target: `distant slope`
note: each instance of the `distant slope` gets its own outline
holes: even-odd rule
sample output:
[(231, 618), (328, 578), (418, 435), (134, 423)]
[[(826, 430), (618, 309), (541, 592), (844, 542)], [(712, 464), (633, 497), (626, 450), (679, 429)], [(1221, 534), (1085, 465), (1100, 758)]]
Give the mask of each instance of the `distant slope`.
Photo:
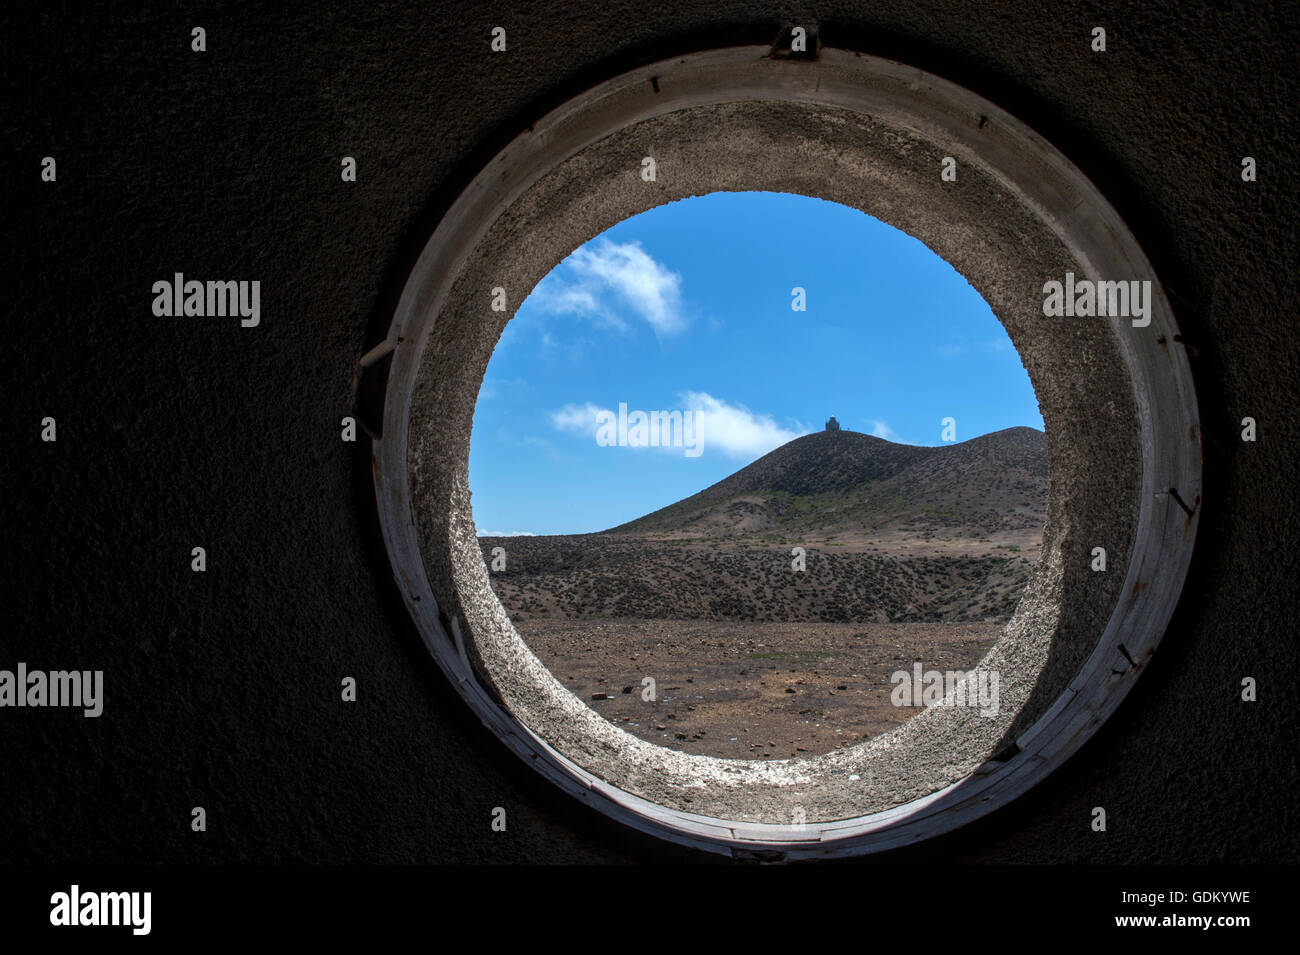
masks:
[(819, 432), (794, 439), (714, 485), (685, 499), (603, 533), (614, 535), (729, 538), (816, 532), (878, 532), (886, 530), (979, 537), (1000, 531), (1041, 528), (1045, 518), (1048, 470), (1045, 434), (1033, 428), (1017, 427), (938, 447), (909, 446), (854, 432)]

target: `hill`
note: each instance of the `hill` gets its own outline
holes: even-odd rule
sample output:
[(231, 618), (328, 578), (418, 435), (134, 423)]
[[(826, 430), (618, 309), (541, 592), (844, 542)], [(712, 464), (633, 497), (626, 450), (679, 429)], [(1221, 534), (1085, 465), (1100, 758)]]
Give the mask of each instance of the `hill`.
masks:
[[(1012, 428), (949, 446), (916, 447), (849, 432), (822, 432), (795, 439), (703, 491), (626, 524), (596, 534), (480, 539), (485, 554), (498, 545), (507, 549), (507, 569), (491, 578), (500, 599), (517, 624), (524, 620), (617, 618), (805, 622), (993, 622), (1010, 616), (1040, 545), (1047, 495), (1046, 436), (1030, 428)], [(804, 549), (804, 570), (792, 570), (795, 547)]]
[(806, 534), (866, 535), (889, 530), (979, 538), (1003, 531), (1040, 529), (1045, 519), (1048, 469), (1045, 434), (1019, 426), (958, 443), (931, 448), (899, 444), (869, 435), (843, 431), (813, 433), (791, 441), (699, 493), (605, 532), (611, 534), (680, 537), (736, 538)]

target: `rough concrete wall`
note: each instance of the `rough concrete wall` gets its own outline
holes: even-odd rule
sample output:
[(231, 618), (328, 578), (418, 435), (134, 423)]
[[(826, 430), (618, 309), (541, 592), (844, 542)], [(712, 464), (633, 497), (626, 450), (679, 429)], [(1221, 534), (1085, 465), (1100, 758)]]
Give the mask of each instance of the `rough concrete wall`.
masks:
[[(436, 266), (417, 267), (410, 284), (425, 290), (423, 300), (440, 302), (436, 317), (420, 308), (394, 319), (419, 357), (393, 364), (386, 427), (396, 429), (404, 382), (411, 384), (409, 450), (381, 449), (375, 467), (410, 471), (411, 496), (388, 517), (398, 531), (413, 515), (421, 553), (397, 572), (404, 579), (428, 578), (430, 592), (420, 606), (461, 622), (478, 678), (521, 723), (588, 772), (659, 805), (722, 819), (783, 824), (798, 807), (811, 823), (859, 817), (926, 796), (959, 781), (1022, 735), (1075, 679), (1121, 597), (1137, 525), (1136, 496), (1142, 483), (1138, 422), (1115, 334), (1107, 324), (1043, 321), (1042, 277), (1083, 269), (1096, 250), (1072, 250), (994, 177), (970, 163), (957, 186), (934, 175), (946, 153), (961, 153), (964, 143), (927, 139), (886, 126), (887, 99), (857, 111), (767, 102), (673, 109), (695, 98), (676, 69), (685, 56), (661, 75), (665, 113), (611, 133), (564, 134), (543, 120), (535, 135), (554, 149), (592, 135), (602, 137), (531, 185), (488, 229), (457, 275)], [(885, 736), (820, 757), (787, 762), (711, 760), (643, 742), (602, 718), (562, 686), (518, 636), (491, 587), (471, 513), (467, 462), (475, 405), (485, 368), (511, 313), (490, 311), (487, 289), (528, 290), (580, 244), (650, 206), (722, 189), (801, 193), (854, 207), (917, 238), (972, 283), (1006, 329), (1030, 376), (1048, 434), (1052, 490), (1040, 561), (1005, 635), (981, 665), (1002, 675), (1002, 720), (959, 707), (932, 708)], [(851, 53), (825, 51), (822, 64), (760, 62), (759, 46), (731, 63), (718, 80), (753, 92), (773, 67), (813, 88), (832, 87), (838, 70), (862, 64)], [(489, 165), (493, 179), (541, 173), (542, 161), (511, 146), (512, 155)], [(1090, 548), (1102, 541), (1117, 558), (1103, 575), (1090, 571)], [(661, 176), (649, 191), (636, 172), (645, 154), (653, 153)], [(490, 212), (456, 208), (449, 214), (476, 226)], [(1032, 170), (1040, 158), (1036, 147), (1018, 158)], [(1045, 217), (1074, 211), (1075, 196)], [(449, 279), (445, 299), (428, 286)], [(661, 105), (647, 80), (642, 95)], [(450, 644), (433, 637), (433, 652)]]
[[(1281, 7), (1054, 4), (1034, 13), (1017, 3), (773, 3), (689, 0), (668, 11), (625, 2), (396, 4), (345, 11), (244, 4), (196, 13), (5, 8), (3, 19), (5, 227), (4, 612), (1, 664), (105, 670), (105, 717), (29, 709), (0, 711), (0, 804), (5, 807), (4, 861), (598, 861), (636, 857), (635, 847), (549, 796), (466, 718), (407, 627), (376, 538), (364, 446), (339, 442), (338, 419), (353, 410), (356, 360), (387, 322), (403, 279), (439, 214), (478, 165), (542, 111), (604, 76), (684, 50), (773, 40), (781, 20), (815, 15), (823, 42), (907, 61), (990, 97), (1049, 139), (1096, 181), (1131, 226), (1169, 291), (1193, 359), (1206, 433), (1206, 491), (1197, 558), (1180, 608), (1158, 655), (1118, 714), (1061, 773), (1010, 809), (915, 855), (964, 861), (1131, 862), (1294, 860), (1297, 856), (1295, 713), (1297, 507), (1289, 464), (1296, 438), (1295, 193), (1287, 179), (1296, 132), (1295, 29)], [(161, 320), (151, 315), (151, 283), (179, 271), (193, 277), (262, 281), (262, 326), (244, 330), (232, 319)], [(1091, 806), (1106, 805), (1111, 831), (1093, 835), (1086, 824)], [(509, 54), (487, 53), (489, 29), (507, 27)], [(1259, 703), (1237, 702), (1241, 676), (1259, 680)], [(1259, 160), (1260, 181), (1242, 184), (1239, 163), (1246, 154)], [(358, 678), (359, 703), (339, 704), (341, 677)], [(358, 157), (359, 183), (339, 182), (342, 155)], [(40, 157), (58, 158), (58, 184), (39, 182)], [(1109, 52), (1088, 51), (1091, 26), (1107, 27)], [(491, 807), (508, 807), (509, 833), (489, 831)], [(1260, 441), (1241, 444), (1238, 421), (1256, 416)], [(208, 809), (208, 833), (189, 831), (192, 806)], [(58, 418), (58, 443), (38, 439), (43, 416)], [(188, 570), (194, 545), (208, 548), (207, 573)], [(189, 51), (191, 27), (207, 29), (208, 52)]]

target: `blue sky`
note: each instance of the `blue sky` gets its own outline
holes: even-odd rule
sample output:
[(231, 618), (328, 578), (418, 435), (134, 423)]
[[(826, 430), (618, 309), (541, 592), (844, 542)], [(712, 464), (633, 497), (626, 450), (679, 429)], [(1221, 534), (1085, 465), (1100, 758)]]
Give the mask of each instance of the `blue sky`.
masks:
[[(796, 436), (821, 428), (832, 413), (845, 428), (908, 444), (939, 445), (944, 417), (955, 418), (957, 441), (1013, 426), (1043, 427), (1032, 387), (1009, 338), (981, 297), (962, 276), (914, 238), (855, 210), (822, 200), (776, 193), (716, 193), (671, 203), (623, 221), (575, 251), (538, 284), (510, 321), (490, 361), (476, 407), (470, 454), (470, 485), (479, 534), (576, 533), (604, 530), (698, 492)], [(683, 434), (637, 427), (636, 411), (677, 411), (695, 425)], [(621, 435), (613, 422), (622, 403), (631, 427)], [(796, 286), (805, 289), (806, 311), (792, 310)]]

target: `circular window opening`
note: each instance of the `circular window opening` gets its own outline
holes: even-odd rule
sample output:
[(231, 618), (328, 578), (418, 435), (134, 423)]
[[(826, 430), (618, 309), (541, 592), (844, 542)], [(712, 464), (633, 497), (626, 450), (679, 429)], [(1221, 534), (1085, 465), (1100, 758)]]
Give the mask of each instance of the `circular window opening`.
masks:
[[(906, 845), (953, 829), (1017, 798), (1068, 758), (1115, 709), (1155, 650), (1178, 598), (1194, 542), (1200, 477), (1199, 432), (1190, 375), (1168, 303), (1134, 237), (1090, 183), (1049, 145), (997, 107), (938, 78), (886, 61), (824, 48), (815, 62), (771, 59), (764, 48), (736, 48), (690, 56), (638, 70), (591, 90), (539, 121), (491, 162), (448, 210), (411, 273), (387, 339), (362, 365), (387, 368), (382, 435), (374, 444), (376, 498), (386, 545), (409, 611), (436, 662), (476, 714), (504, 743), (560, 789), (629, 827), (678, 845), (724, 854), (760, 850), (791, 859), (852, 855)], [(572, 250), (630, 216), (675, 200), (717, 192), (765, 191), (817, 197), (859, 210), (917, 238), (972, 282), (1004, 327), (1032, 380), (1047, 434), (1051, 476), (1042, 550), (1013, 616), (977, 669), (1000, 675), (1000, 708), (989, 716), (969, 706), (930, 706), (891, 733), (807, 759), (729, 760), (672, 751), (615, 728), (567, 690), (526, 646), (493, 592), (471, 515), (468, 482), (469, 441), (476, 398), (494, 346), (521, 299)]]
[[(1005, 331), (969, 283), (917, 240), (845, 206), (800, 196), (763, 193), (717, 193), (670, 203), (626, 220), (574, 251), (532, 290), (497, 342), (479, 394), (468, 463), (474, 516), (492, 588), (525, 644), (570, 692), (632, 736), (682, 752), (731, 759), (808, 758), (884, 734), (929, 705), (943, 705), (1002, 634), (1038, 555), (1047, 510), (1047, 446), (1031, 384)], [(976, 674), (962, 702), (990, 713), (1000, 706), (997, 673)]]

